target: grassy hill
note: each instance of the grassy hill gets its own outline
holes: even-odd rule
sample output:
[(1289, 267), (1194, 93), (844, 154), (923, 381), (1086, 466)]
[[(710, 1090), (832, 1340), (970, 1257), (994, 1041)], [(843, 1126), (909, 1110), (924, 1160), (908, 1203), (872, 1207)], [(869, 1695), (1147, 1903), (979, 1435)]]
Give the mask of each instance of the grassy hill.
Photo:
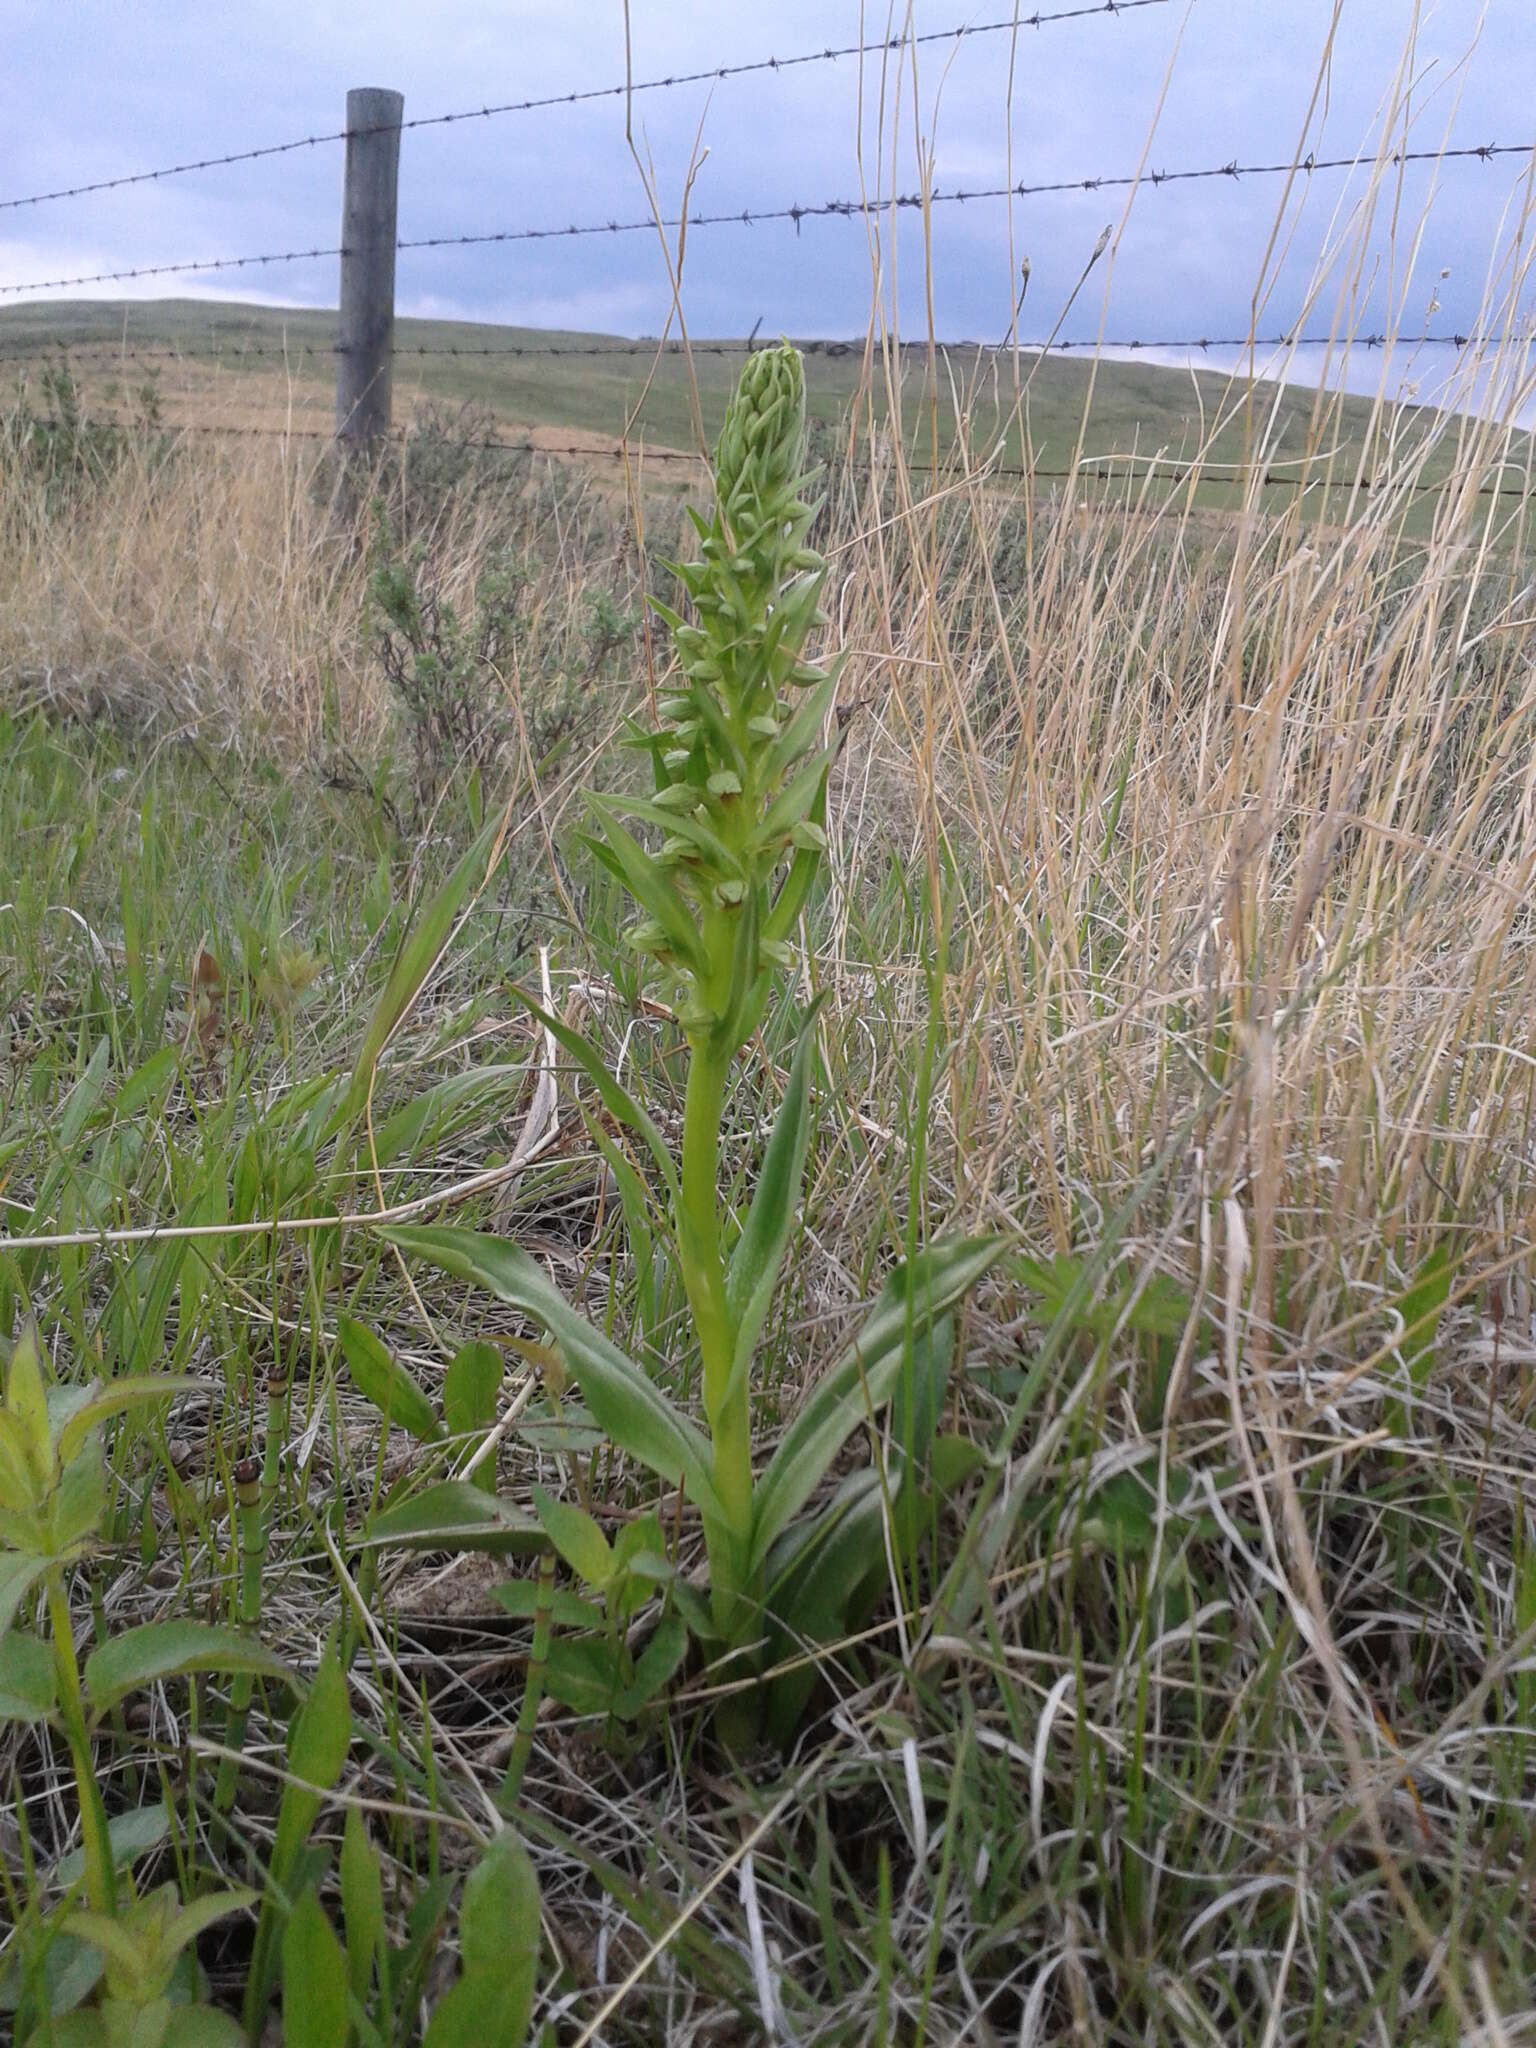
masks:
[[(142, 388), (153, 384), (162, 418), (171, 423), (290, 424), (325, 432), (332, 414), (334, 313), (181, 300), (57, 302), (0, 311), (0, 391), (67, 355), (88, 403), (131, 408)], [(621, 339), (595, 334), (412, 319), (397, 324), (396, 419), (404, 423), (428, 404), (482, 409), (486, 429), (613, 438), (635, 413), (640, 439), (667, 450), (695, 449), (688, 363), (674, 350), (657, 362)], [(1024, 357), (1028, 430), (1037, 469), (1069, 463), (1091, 398), (1083, 449), (1087, 456), (1189, 457), (1201, 446), (1212, 463), (1238, 463), (1246, 445), (1241, 390), (1225, 375), (1139, 363)], [(1013, 369), (1008, 355), (974, 349), (947, 351), (939, 364), (937, 408), (931, 408), (927, 349), (917, 345), (901, 351), (900, 403), (907, 440), (919, 458), (953, 445), (956, 390), (977, 452), (1001, 451), (1007, 465), (1021, 461), (1021, 438), (1013, 418)], [(1270, 465), (1298, 459), (1312, 439), (1340, 452), (1336, 474), (1346, 474), (1370, 425), (1371, 403), (1358, 397), (1332, 400), (1322, 432), (1313, 425), (1317, 396), (1306, 388), (1258, 384), (1251, 413), (1257, 432), (1273, 412)], [(889, 417), (886, 371), (878, 359), (867, 365), (863, 344), (809, 343), (808, 378), (812, 414), (831, 423), (846, 416), (872, 370), (873, 400), (863, 419)], [(691, 362), (705, 432), (713, 435), (741, 357), (706, 341)], [(517, 355), (515, 349), (562, 349), (592, 353)], [(1217, 505), (1231, 496), (1222, 486), (1205, 486)]]

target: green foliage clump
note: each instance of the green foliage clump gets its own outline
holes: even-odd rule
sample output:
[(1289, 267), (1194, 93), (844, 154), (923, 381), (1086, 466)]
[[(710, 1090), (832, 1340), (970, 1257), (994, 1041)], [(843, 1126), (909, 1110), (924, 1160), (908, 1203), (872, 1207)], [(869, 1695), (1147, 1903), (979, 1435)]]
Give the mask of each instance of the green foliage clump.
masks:
[(409, 808), (418, 825), (451, 786), (480, 782), (514, 746), (537, 776), (593, 715), (595, 688), (632, 641), (636, 622), (607, 589), (591, 586), (581, 594), (574, 630), (555, 640), (540, 630), (539, 566), (528, 549), (508, 539), (490, 546), (477, 572), (467, 610), (447, 590), (443, 554), (422, 538), (401, 545), (382, 505), (376, 506), (366, 604), (371, 644), (403, 722), (410, 752)]

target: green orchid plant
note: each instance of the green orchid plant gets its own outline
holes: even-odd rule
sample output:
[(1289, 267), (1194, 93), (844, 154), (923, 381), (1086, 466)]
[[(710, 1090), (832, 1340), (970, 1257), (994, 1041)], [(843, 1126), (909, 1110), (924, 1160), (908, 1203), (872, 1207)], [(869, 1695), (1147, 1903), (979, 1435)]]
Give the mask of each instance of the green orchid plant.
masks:
[[(715, 451), (716, 499), (711, 520), (691, 511), (701, 558), (675, 569), (694, 619), (657, 605), (672, 633), (682, 680), (660, 703), (658, 726), (629, 736), (651, 765), (650, 794), (590, 798), (599, 830), (588, 844), (639, 906), (632, 943), (670, 982), (689, 1054), (680, 1160), (643, 1105), (610, 1074), (597, 1047), (526, 997), (529, 1008), (585, 1073), (611, 1116), (647, 1146), (667, 1193), (681, 1274), (702, 1364), (703, 1432), (645, 1372), (570, 1307), (526, 1253), (502, 1239), (453, 1228), (393, 1228), (390, 1240), (518, 1306), (552, 1335), (597, 1424), (630, 1457), (685, 1491), (702, 1515), (709, 1567), (709, 1608), (689, 1602), (689, 1622), (734, 1659), (727, 1678), (761, 1668), (767, 1650), (827, 1638), (848, 1621), (849, 1602), (829, 1602), (826, 1587), (839, 1576), (853, 1601), (885, 1574), (889, 1502), (928, 1457), (948, 1366), (951, 1310), (999, 1255), (996, 1239), (949, 1239), (934, 1244), (893, 1273), (867, 1321), (818, 1382), (760, 1475), (753, 1470), (753, 1364), (790, 1241), (809, 1143), (818, 1004), (802, 1020), (785, 1090), (745, 1218), (721, 1207), (719, 1136), (736, 1059), (763, 1022), (778, 970), (794, 965), (793, 936), (826, 854), (826, 791), (835, 744), (827, 735), (838, 673), (808, 656), (828, 569), (808, 539), (817, 511), (802, 466), (806, 394), (801, 357), (786, 344), (748, 358)], [(810, 1518), (803, 1513), (850, 1436), (900, 1391), (903, 1427), (896, 1457)], [(852, 1542), (858, 1554), (831, 1569), (829, 1544)], [(611, 1153), (613, 1143), (594, 1120), (594, 1141)]]

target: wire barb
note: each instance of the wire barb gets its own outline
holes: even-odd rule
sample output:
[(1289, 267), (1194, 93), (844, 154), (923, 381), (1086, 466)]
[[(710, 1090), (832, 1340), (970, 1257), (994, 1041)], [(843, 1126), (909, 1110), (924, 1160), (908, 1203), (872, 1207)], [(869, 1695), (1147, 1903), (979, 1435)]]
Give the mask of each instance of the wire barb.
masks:
[[(1339, 335), (1109, 336), (1019, 340), (1020, 356), (1101, 351), (1278, 350), (1325, 348), (1482, 348), (1498, 337), (1471, 333), (1431, 331), (1417, 334), (1360, 331)], [(59, 354), (73, 361), (214, 363), (254, 360), (293, 361), (306, 355), (330, 357), (347, 352), (339, 343), (295, 338), (286, 342), (222, 345), (155, 344), (143, 347), (115, 342), (80, 342), (44, 337), (15, 349), (0, 349), (0, 361), (33, 362)], [(396, 344), (395, 360), (576, 358), (593, 360), (664, 356), (718, 357), (751, 354), (751, 340), (674, 341), (612, 339), (593, 343)], [(865, 342), (860, 340), (812, 339), (795, 342), (803, 355), (836, 360), (864, 352)], [(1013, 347), (965, 338), (937, 338), (932, 346), (948, 355), (1010, 356)], [(927, 352), (927, 339), (899, 344), (905, 349)]]
[[(916, 46), (1011, 30), (1016, 24), (1011, 17), (867, 43), (856, 43), (644, 80), (457, 110), (404, 120), (399, 127), (414, 130), (523, 113), (771, 71), (775, 72), (903, 47), (904, 40)], [(255, 161), (346, 140), (348, 135), (380, 132), (368, 125), (354, 130), (338, 129), (291, 138), (284, 141), (1, 200), (0, 212), (74, 199), (210, 169)], [(1027, 26), (1084, 19), (1171, 4), (1171, 0), (1092, 0), (1031, 18)]]
[(202, 260), (188, 260), (26, 282), (0, 285), (0, 295), (10, 296), (26, 292), (59, 289), (77, 285), (119, 281), (189, 273), (275, 265), (284, 263), (341, 256), (347, 253), (345, 247), (317, 247), (309, 249), (259, 253)]
[[(1294, 160), (1247, 164), (1231, 160), (1223, 164), (1161, 172), (1151, 177), (1142, 172), (898, 194), (876, 199), (843, 198), (807, 205), (797, 201), (777, 208), (703, 212), (661, 218), (664, 228), (792, 222), (798, 235), (805, 220), (821, 218), (855, 219), (888, 211), (907, 211), (987, 199), (1036, 197), (1074, 192), (1128, 189), (1145, 180), (1161, 189), (1169, 184), (1263, 176), (1292, 176), (1302, 166)], [(500, 229), (402, 239), (395, 246), (401, 252), (533, 242), (590, 236), (653, 232), (659, 222), (654, 214), (628, 220)], [(0, 286), (2, 296), (96, 283), (191, 272), (241, 268), (347, 254), (345, 248), (319, 248), (136, 267)], [(1396, 161), (1445, 163), (1450, 161), (1534, 154), (1536, 142), (1401, 151)], [(1361, 157), (1307, 158), (1308, 172), (1359, 168)]]

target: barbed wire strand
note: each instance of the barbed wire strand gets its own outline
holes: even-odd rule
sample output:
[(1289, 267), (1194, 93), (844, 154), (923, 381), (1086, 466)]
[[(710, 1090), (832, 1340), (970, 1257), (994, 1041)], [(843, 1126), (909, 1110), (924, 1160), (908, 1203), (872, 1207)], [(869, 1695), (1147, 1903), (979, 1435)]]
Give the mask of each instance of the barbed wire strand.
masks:
[(338, 257), (346, 253), (343, 247), (331, 246), (200, 260), (189, 260), (141, 266), (0, 286), (0, 295), (10, 296), (31, 291), (55, 290), (85, 284), (122, 281), (163, 276), (268, 266), (313, 259)]
[[(854, 56), (981, 37), (1018, 28), (1037, 28), (1070, 21), (1124, 16), (1141, 10), (1171, 4), (1171, 0), (1092, 0), (1084, 4), (1004, 18), (901, 37), (818, 49), (601, 87), (576, 90), (411, 118), (399, 124), (404, 130), (416, 130), (561, 107), (768, 72), (777, 73)], [(349, 133), (364, 135), (380, 131), (382, 124), (322, 131), (274, 143), (2, 200), (0, 213), (69, 200), (207, 170), (270, 158), (346, 140)]]
[[(753, 225), (790, 220), (798, 231), (805, 221), (830, 218), (859, 219), (891, 211), (919, 211), (931, 206), (1127, 189), (1139, 184), (1155, 187), (1217, 179), (1231, 180), (1357, 168), (1367, 160), (1358, 155), (1325, 158), (1310, 154), (1304, 160), (1241, 164), (1235, 159), (1213, 166), (937, 190), (900, 193), (872, 199), (848, 198), (762, 209), (745, 208), (662, 217), (662, 228)], [(396, 249), (405, 251), (636, 233), (657, 228), (654, 214), (628, 220), (572, 224), (562, 227), (508, 229), (400, 240)], [(1486, 162), (1509, 155), (1527, 156), (1536, 151), (1536, 142), (1393, 151), (1388, 161), (1395, 165), (1477, 159)]]
[[(1368, 349), (1442, 347), (1463, 350), (1498, 343), (1502, 335), (1434, 331), (1413, 335), (1375, 332), (1332, 335), (1133, 337), (1019, 340), (1020, 355), (1118, 350), (1125, 352), (1307, 349), (1332, 347)], [(0, 362), (30, 362), (58, 353), (72, 361), (221, 363), (263, 359), (288, 361), (306, 355), (333, 357), (346, 352), (339, 344), (298, 339), (285, 343), (199, 347), (176, 344), (135, 345), (41, 337), (21, 348), (0, 350)], [(665, 342), (619, 339), (591, 344), (396, 345), (394, 359), (583, 359), (745, 355), (770, 344), (744, 341)], [(865, 340), (797, 340), (802, 356), (842, 359), (864, 354)], [(939, 338), (933, 346), (950, 355), (1012, 356), (1012, 345)], [(898, 343), (904, 351), (927, 353), (927, 339)]]
[[(1239, 164), (1235, 159), (1213, 166), (920, 192), (900, 193), (874, 199), (849, 198), (763, 209), (746, 208), (663, 217), (662, 228), (755, 225), (790, 220), (798, 231), (806, 221), (832, 218), (859, 219), (887, 212), (993, 200), (1127, 189), (1139, 183), (1156, 187), (1218, 179), (1232, 180), (1358, 168), (1366, 160), (1357, 155), (1324, 158), (1311, 154), (1300, 161)], [(168, 263), (0, 285), (2, 296), (89, 284), (282, 263), (347, 254), (345, 246)], [(659, 223), (653, 214), (631, 219), (569, 224), (563, 227), (525, 227), (401, 239), (395, 245), (400, 252), (526, 243), (653, 231)], [(1393, 151), (1385, 161), (1397, 164), (1483, 160), (1532, 155), (1536, 142)]]
[[(1396, 486), (1394, 479), (1349, 478), (1325, 483), (1314, 477), (1291, 475), (1269, 466), (1256, 475), (1243, 461), (1206, 458), (1189, 462), (1125, 454), (1088, 458), (1068, 468), (983, 461), (970, 467), (915, 458), (903, 461), (908, 473), (949, 476), (958, 481), (985, 483), (996, 479), (1116, 483), (1156, 481), (1237, 486), (1256, 481), (1265, 489), (1342, 492), (1405, 489), (1413, 496), (1463, 489), (1466, 479), (1454, 475)], [(51, 433), (93, 427), (171, 437), (186, 434), (288, 441), (335, 441), (332, 428), (274, 427), (203, 421), (157, 422), (102, 417), (71, 423), (52, 416), (28, 419), (25, 427)], [(655, 448), (616, 440), (598, 446), (485, 437), (450, 440), (443, 444), (455, 452), (494, 452), (556, 458), (701, 465), (708, 459), (697, 452)], [(1474, 487), (1473, 495), (1536, 499), (1536, 484), (1526, 481), (1516, 484), (1485, 484)], [(398, 431), (384, 438), (390, 446), (407, 446), (410, 438)], [(866, 474), (872, 466), (866, 454), (855, 467)]]

